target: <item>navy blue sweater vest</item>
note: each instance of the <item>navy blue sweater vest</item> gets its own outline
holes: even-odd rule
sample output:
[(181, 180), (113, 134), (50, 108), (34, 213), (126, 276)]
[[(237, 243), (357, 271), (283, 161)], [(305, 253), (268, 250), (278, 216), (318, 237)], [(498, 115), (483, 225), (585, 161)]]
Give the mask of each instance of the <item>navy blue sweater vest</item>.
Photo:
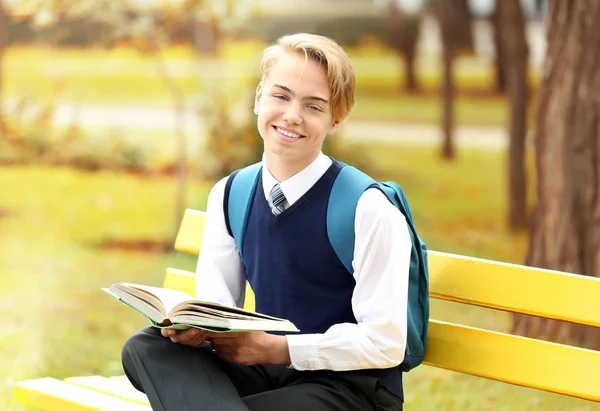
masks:
[[(340, 164), (334, 161), (332, 165), (318, 181), (300, 199), (278, 216), (273, 215), (262, 190), (262, 178), (260, 176), (248, 219), (243, 246), (243, 259), (248, 279), (255, 293), (257, 311), (265, 314), (290, 319), (304, 333), (323, 333), (333, 325), (339, 323), (357, 323), (352, 310), (351, 299), (356, 281), (339, 260), (328, 239), (326, 225), (327, 204), (334, 181), (341, 168)], [(357, 372), (378, 377), (387, 388), (402, 398), (402, 376), (399, 367), (387, 369), (361, 370)]]

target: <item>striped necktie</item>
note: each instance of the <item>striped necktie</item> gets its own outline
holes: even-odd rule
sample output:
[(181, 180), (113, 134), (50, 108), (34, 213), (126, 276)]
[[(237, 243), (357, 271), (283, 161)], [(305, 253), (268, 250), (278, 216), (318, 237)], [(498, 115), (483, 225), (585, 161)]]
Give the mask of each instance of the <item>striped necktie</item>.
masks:
[(279, 215), (285, 210), (284, 203), (286, 199), (282, 191), (279, 183), (277, 183), (272, 189), (270, 193), (272, 201), (272, 213), (275, 215)]

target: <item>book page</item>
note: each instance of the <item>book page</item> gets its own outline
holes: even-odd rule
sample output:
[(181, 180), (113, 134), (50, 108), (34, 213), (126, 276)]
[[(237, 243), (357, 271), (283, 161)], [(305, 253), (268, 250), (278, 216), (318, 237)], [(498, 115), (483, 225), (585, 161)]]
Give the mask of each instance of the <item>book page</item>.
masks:
[(203, 316), (199, 316), (195, 313), (182, 312), (172, 317), (173, 322), (210, 329), (221, 328), (222, 331), (272, 331), (295, 332), (299, 331), (291, 322), (285, 321), (279, 321), (255, 319), (250, 321), (235, 319), (229, 319), (207, 318)]
[(161, 323), (165, 320), (164, 316), (160, 311), (160, 310), (147, 302), (136, 297), (132, 297), (132, 294), (126, 292), (118, 288), (111, 287), (111, 289), (102, 288), (102, 290), (123, 304), (137, 311), (147, 317), (152, 323)]
[(245, 320), (252, 321), (264, 319), (272, 321), (286, 321), (283, 319), (272, 317), (249, 311), (239, 311), (227, 306), (221, 306), (217, 307), (204, 303), (199, 303), (187, 302), (184, 304), (178, 305), (173, 312), (178, 314), (181, 310), (192, 310), (196, 312), (210, 314), (208, 315), (224, 318)]
[(193, 297), (181, 291), (177, 290), (162, 288), (144, 285), (128, 283), (119, 283), (116, 285), (121, 285), (131, 289), (137, 290), (139, 292), (146, 293), (151, 297), (158, 298), (164, 307), (165, 314), (169, 313), (177, 304), (187, 301), (194, 301)]
[(208, 301), (190, 300), (179, 304), (170, 311), (170, 314), (174, 314), (178, 312), (182, 309), (192, 309), (209, 313), (215, 313), (221, 316), (226, 316), (232, 318), (239, 318), (241, 319), (250, 317), (266, 319), (277, 321), (285, 320), (283, 319), (252, 311), (237, 307), (230, 306)]

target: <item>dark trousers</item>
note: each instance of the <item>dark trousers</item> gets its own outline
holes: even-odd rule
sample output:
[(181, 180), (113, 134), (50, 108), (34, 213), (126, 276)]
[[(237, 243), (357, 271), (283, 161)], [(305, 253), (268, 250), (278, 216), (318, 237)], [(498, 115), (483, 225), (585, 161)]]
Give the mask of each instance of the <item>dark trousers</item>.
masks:
[(283, 366), (268, 365), (244, 366), (226, 362), (216, 357), (210, 349), (190, 347), (174, 343), (161, 335), (158, 329), (150, 327), (141, 330), (128, 339), (122, 350), (122, 361), (126, 375), (135, 387), (146, 394), (154, 411), (221, 411), (268, 411), (272, 410), (291, 411), (395, 411), (402, 410), (402, 401), (380, 384), (378, 379), (355, 372), (313, 371), (299, 371)]

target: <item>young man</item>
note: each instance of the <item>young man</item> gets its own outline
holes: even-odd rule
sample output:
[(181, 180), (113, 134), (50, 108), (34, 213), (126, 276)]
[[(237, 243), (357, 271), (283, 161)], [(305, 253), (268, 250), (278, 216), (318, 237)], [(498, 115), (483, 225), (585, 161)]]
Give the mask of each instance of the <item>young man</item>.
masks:
[(333, 134), (352, 109), (354, 102), (354, 71), (344, 50), (329, 38), (308, 34), (284, 36), (265, 50), (261, 65), (262, 79), (256, 91), (255, 112), (258, 116), (258, 129), (264, 141), (263, 165), (248, 219), (243, 247), (244, 262), (229, 231), (224, 208), (228, 177), (216, 183), (209, 196), (205, 229), (197, 272), (197, 297), (216, 299), (224, 304), (243, 306), (246, 277), (255, 291), (257, 311), (289, 319), (301, 330), (301, 334), (281, 335), (257, 332), (215, 334), (195, 329), (179, 332), (146, 328), (132, 336), (124, 346), (122, 355), (125, 372), (134, 386), (147, 394), (154, 410), (266, 410), (301, 411), (402, 410), (402, 368), (405, 363), (408, 285), (411, 242), (405, 218), (377, 188), (368, 188), (358, 201), (354, 224), (356, 236), (352, 275), (341, 263), (328, 241), (325, 218), (330, 189), (342, 166), (320, 152), (327, 134)]

